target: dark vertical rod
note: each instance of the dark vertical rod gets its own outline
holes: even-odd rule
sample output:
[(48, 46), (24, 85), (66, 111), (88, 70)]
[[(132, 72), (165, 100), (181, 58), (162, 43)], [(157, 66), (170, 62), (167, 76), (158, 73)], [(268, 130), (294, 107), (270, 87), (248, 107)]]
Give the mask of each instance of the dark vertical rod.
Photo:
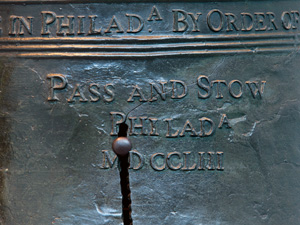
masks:
[(129, 163), (129, 154), (125, 156), (119, 156), (119, 161), (120, 175), (120, 179), (122, 198), (122, 213), (124, 225), (132, 225), (133, 223), (131, 215), (131, 195), (129, 179), (129, 173), (128, 169), (130, 164)]

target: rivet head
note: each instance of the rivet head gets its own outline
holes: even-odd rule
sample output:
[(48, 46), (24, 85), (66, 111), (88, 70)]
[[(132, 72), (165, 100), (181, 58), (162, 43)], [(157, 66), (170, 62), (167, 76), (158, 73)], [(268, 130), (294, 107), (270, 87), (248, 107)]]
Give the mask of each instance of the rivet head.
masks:
[(128, 154), (132, 147), (131, 143), (128, 138), (124, 137), (119, 137), (113, 141), (112, 148), (115, 153), (116, 154), (120, 156), (124, 156)]

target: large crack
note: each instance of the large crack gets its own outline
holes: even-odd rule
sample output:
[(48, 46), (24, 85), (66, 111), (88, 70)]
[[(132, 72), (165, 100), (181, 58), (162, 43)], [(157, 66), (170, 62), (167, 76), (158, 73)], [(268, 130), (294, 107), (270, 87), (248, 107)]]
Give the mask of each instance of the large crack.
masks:
[[(129, 178), (129, 165), (130, 167), (129, 158), (129, 154), (128, 154), (124, 156), (118, 155), (119, 163), (118, 167), (119, 169), (120, 175), (120, 179), (122, 198), (122, 216), (124, 225), (132, 225), (133, 223), (131, 215), (132, 211), (131, 206), (131, 194)], [(118, 137), (127, 137), (128, 125), (124, 122), (119, 125), (119, 130)]]

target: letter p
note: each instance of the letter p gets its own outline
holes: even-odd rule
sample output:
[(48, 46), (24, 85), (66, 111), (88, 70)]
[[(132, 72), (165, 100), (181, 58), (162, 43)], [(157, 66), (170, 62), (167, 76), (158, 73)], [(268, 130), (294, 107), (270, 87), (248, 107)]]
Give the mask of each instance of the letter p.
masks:
[[(67, 80), (65, 76), (61, 74), (48, 74), (47, 77), (47, 79), (50, 79), (50, 96), (48, 97), (48, 101), (56, 101), (60, 100), (56, 97), (55, 93), (55, 90), (60, 90), (64, 89), (67, 85)], [(57, 81), (59, 80), (60, 82)]]

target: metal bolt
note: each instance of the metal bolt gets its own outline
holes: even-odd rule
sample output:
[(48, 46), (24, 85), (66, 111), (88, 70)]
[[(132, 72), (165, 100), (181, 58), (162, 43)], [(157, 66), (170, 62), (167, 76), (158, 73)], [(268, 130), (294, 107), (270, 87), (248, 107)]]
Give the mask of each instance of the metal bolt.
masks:
[(119, 137), (113, 141), (112, 148), (116, 155), (121, 156), (126, 156), (128, 154), (132, 147), (131, 143), (128, 138), (124, 137)]

